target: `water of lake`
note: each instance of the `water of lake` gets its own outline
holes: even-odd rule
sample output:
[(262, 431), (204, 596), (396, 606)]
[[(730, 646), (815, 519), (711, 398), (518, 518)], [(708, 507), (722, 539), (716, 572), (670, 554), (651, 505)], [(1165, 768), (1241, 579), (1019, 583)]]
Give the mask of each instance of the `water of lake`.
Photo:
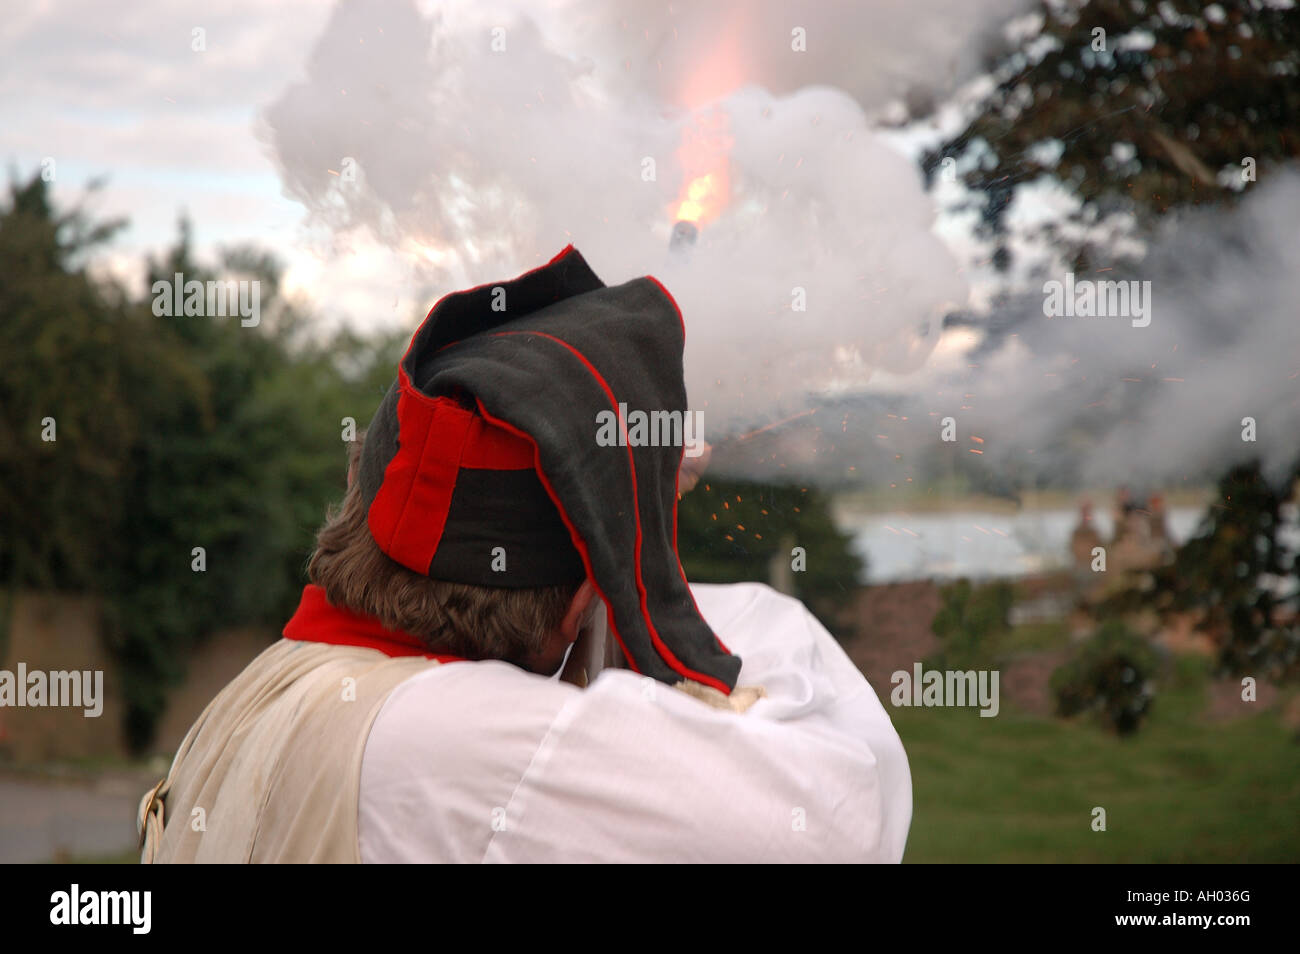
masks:
[[(1011, 514), (972, 510), (941, 513), (839, 513), (840, 525), (853, 535), (855, 549), (866, 557), (868, 563), (865, 582), (875, 583), (911, 579), (969, 577), (973, 578), (1014, 577), (1069, 567), (1069, 540), (1079, 518), (1076, 508), (1026, 510)], [(1172, 542), (1180, 545), (1194, 532), (1204, 512), (1201, 508), (1176, 507), (1168, 509), (1165, 519)], [(1110, 513), (1095, 511), (1092, 522), (1105, 541), (1110, 539), (1114, 529)]]

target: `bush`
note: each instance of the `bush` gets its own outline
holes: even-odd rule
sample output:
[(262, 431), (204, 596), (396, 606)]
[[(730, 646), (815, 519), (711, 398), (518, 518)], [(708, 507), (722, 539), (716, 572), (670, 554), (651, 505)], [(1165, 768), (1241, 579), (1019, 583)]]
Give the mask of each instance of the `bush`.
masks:
[(1009, 615), (1014, 597), (1012, 586), (1005, 582), (994, 582), (974, 587), (967, 579), (960, 579), (940, 589), (942, 604), (932, 623), (931, 629), (943, 644), (940, 660), (941, 667), (968, 668), (975, 663), (989, 660), (993, 650), (992, 641), (1009, 630)]
[(1094, 711), (1106, 727), (1123, 736), (1135, 732), (1150, 709), (1154, 695), (1151, 682), (1158, 664), (1156, 654), (1148, 643), (1136, 635), (1121, 621), (1107, 621), (1082, 646), (1077, 656), (1053, 672), (1050, 684), (1057, 703), (1058, 714), (1066, 717)]

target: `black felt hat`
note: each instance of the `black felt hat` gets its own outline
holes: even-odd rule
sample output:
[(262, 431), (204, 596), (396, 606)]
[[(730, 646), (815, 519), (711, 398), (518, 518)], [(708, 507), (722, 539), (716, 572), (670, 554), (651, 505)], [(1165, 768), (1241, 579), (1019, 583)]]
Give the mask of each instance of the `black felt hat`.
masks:
[[(545, 265), (514, 279), (447, 295), (435, 305), (412, 339), (395, 380), (367, 431), (358, 473), (372, 535), (382, 550), (399, 563), (432, 578), (486, 586), (529, 587), (592, 580), (607, 606), (610, 626), (632, 669), (669, 683), (687, 679), (730, 693), (742, 664), (712, 633), (690, 594), (676, 549), (677, 476), (684, 449), (680, 443), (628, 439), (625, 413), (687, 414), (683, 368), (684, 326), (675, 301), (658, 281), (648, 276), (607, 288), (571, 245)], [(600, 440), (601, 427), (614, 419), (622, 432), (620, 440)]]

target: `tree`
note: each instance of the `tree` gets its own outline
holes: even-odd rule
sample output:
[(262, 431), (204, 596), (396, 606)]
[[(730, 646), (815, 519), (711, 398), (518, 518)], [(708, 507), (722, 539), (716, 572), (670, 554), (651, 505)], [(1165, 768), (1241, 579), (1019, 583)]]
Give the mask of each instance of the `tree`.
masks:
[[(0, 214), (0, 584), (95, 593), (103, 599), (106, 639), (118, 662), (126, 703), (126, 733), (132, 747), (144, 746), (197, 641), (222, 626), (256, 623), (279, 626), (291, 611), (304, 580), (303, 567), (327, 503), (342, 492), (345, 470), (344, 417), (364, 427), (391, 380), (405, 334), (363, 342), (346, 332), (316, 343), (304, 333), (309, 320), (280, 294), (280, 266), (258, 249), (231, 249), (215, 270), (193, 260), (188, 223), (182, 222), (179, 241), (161, 260), (149, 263), (149, 282), (235, 277), (259, 283), (264, 321), (246, 328), (237, 317), (154, 315), (151, 298), (135, 299), (120, 287), (92, 279), (84, 270), (84, 253), (113, 234), (116, 224), (93, 225), (79, 211), (57, 216), (38, 175), (11, 188), (8, 206)], [(53, 418), (56, 440), (42, 440), (44, 419)]]
[(1135, 732), (1150, 709), (1154, 695), (1151, 683), (1159, 662), (1154, 650), (1120, 621), (1111, 620), (1102, 624), (1071, 659), (1052, 674), (1050, 685), (1057, 702), (1058, 714), (1067, 717), (1089, 712), (1095, 713), (1105, 726), (1122, 736)]
[[(126, 505), (132, 516), (104, 591), (114, 595), (109, 631), (128, 677), (128, 735), (136, 746), (145, 744), (165, 703), (166, 689), (180, 679), (194, 644), (219, 627), (252, 624), (280, 625), (291, 614), (304, 581), (304, 567), (328, 500), (342, 492), (346, 461), (343, 418), (352, 417), (363, 428), (386, 390), (401, 350), (395, 336), (362, 347), (348, 332), (314, 345), (301, 331), (308, 318), (281, 297), (281, 267), (272, 257), (252, 248), (228, 250), (217, 273), (193, 260), (188, 223), (182, 222), (178, 242), (162, 260), (150, 264), (149, 281), (236, 279), (259, 282), (262, 321), (247, 327), (236, 317), (152, 317), (154, 333), (178, 346), (202, 377), (200, 400), (179, 404), (166, 394), (137, 390), (151, 421), (146, 435), (132, 450)], [(202, 547), (203, 567), (196, 570), (194, 549)]]
[(932, 177), (946, 156), (963, 162), (965, 184), (977, 192), (983, 234), (996, 240), (994, 259), (1003, 269), (1012, 261), (1004, 219), (1018, 188), (1045, 175), (1062, 182), (1082, 203), (1067, 223), (1051, 223), (1044, 230), (1080, 271), (1114, 261), (1112, 248), (1097, 245), (1069, 225), (1090, 224), (1115, 211), (1132, 213), (1142, 228), (1173, 208), (1232, 200), (1270, 167), (1300, 157), (1294, 118), (1300, 114), (1300, 18), (1294, 10), (1262, 2), (1226, 2), (1207, 6), (1202, 0), (1089, 0), (1085, 3), (1052, 1), (1039, 6), (1042, 28), (991, 65), (995, 83), (969, 125), (924, 157), (923, 166)]
[(976, 587), (963, 577), (941, 588), (941, 605), (931, 624), (932, 631), (942, 642), (941, 657), (935, 662), (935, 668), (967, 669), (990, 660), (991, 640), (1010, 629), (1010, 611), (1015, 598), (1012, 586), (1004, 581), (994, 581)]
[(1232, 468), (1219, 483), (1217, 501), (1210, 506), (1196, 534), (1179, 549), (1172, 565), (1156, 573), (1157, 603), (1168, 612), (1196, 612), (1199, 616), (1197, 628), (1210, 635), (1219, 649), (1219, 670), (1232, 675), (1254, 675), (1278, 681), (1300, 679), (1300, 562), (1284, 538), (1283, 504), (1295, 498), (1296, 481), (1300, 478), (1300, 467), (1295, 468), (1282, 490), (1267, 481), (1257, 461)]
[[(90, 250), (109, 239), (122, 223), (91, 224), (79, 208), (60, 216), (52, 208), (44, 181), (37, 174), (24, 184), (11, 181), (6, 208), (0, 209), (0, 577), (10, 585), (77, 588), (89, 585), (104, 554), (98, 545), (100, 528), (114, 529), (121, 496), (119, 449), (130, 444), (139, 429), (125, 384), (144, 365), (158, 360), (157, 350), (139, 336), (137, 316), (126, 305), (106, 299), (85, 272), (84, 259)], [(121, 349), (121, 340), (130, 339), (136, 347)]]
[(836, 528), (825, 496), (817, 488), (763, 484), (747, 481), (709, 478), (683, 497), (678, 506), (678, 545), (686, 575), (694, 582), (716, 583), (771, 580), (775, 563), (783, 575), (787, 566), (796, 596), (806, 602), (830, 630), (838, 629), (836, 614), (860, 584), (865, 561), (851, 547), (851, 539)]

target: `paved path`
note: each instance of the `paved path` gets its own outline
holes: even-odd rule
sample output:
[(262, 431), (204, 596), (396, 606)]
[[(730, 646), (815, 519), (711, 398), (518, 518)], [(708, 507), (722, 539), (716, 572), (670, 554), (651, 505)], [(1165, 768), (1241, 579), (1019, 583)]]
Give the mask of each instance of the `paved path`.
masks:
[(151, 783), (140, 773), (105, 773), (92, 779), (66, 780), (15, 774), (0, 774), (0, 863), (34, 863), (120, 855), (133, 849), (136, 843), (135, 814), (141, 796)]

